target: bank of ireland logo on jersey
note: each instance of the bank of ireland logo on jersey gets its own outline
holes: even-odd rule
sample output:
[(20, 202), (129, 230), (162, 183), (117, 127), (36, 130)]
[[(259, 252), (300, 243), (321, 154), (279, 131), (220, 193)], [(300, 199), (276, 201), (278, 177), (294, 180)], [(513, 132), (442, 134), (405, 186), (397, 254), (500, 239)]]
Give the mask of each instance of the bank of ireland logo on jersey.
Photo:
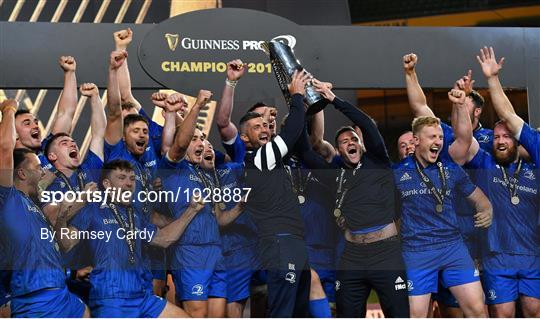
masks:
[(201, 296), (203, 293), (203, 286), (201, 284), (197, 284), (192, 287), (192, 295), (194, 295)]

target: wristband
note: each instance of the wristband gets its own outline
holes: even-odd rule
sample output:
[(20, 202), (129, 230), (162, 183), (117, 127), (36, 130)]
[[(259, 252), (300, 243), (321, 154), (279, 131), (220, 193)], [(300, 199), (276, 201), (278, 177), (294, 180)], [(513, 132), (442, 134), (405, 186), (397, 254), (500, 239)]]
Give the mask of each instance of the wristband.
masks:
[(232, 80), (226, 79), (225, 83), (227, 84), (225, 85), (232, 87), (230, 88), (235, 88), (238, 83), (238, 80)]
[(12, 109), (15, 113), (17, 110), (18, 109), (14, 106), (8, 106), (4, 108), (3, 111), (4, 112), (10, 109)]

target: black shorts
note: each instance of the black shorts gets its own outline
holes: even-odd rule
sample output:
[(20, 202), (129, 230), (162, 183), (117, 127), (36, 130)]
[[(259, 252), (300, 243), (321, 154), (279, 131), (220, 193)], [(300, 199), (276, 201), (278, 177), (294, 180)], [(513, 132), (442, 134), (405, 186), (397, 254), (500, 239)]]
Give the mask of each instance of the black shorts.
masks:
[(336, 276), (336, 293), (337, 313), (338, 317), (365, 317), (367, 300), (372, 289), (376, 290), (385, 317), (409, 317), (409, 308), (406, 273), (402, 255), (401, 242), (397, 236), (377, 242), (363, 245), (346, 242), (344, 251), (340, 260)]

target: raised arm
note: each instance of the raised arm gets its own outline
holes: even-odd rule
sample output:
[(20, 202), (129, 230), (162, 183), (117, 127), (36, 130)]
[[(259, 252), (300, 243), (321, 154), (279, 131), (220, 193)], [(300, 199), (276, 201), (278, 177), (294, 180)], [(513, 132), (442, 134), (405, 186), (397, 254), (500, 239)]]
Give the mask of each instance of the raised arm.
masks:
[(107, 97), (107, 104), (106, 108), (107, 112), (107, 122), (105, 136), (105, 140), (108, 144), (113, 145), (117, 143), (121, 140), (123, 133), (123, 123), (120, 93), (118, 83), (118, 69), (123, 63), (127, 57), (127, 51), (123, 51), (113, 51), (110, 56), (109, 63)]
[(231, 122), (231, 118), (234, 101), (234, 93), (236, 85), (245, 72), (246, 68), (242, 61), (237, 59), (227, 63), (227, 77), (220, 101), (215, 114), (216, 122), (220, 135), (222, 141), (229, 141), (235, 138), (238, 133), (236, 126)]
[[(314, 151), (321, 155), (327, 162), (331, 162), (336, 154), (335, 148), (328, 141), (324, 140), (324, 110), (320, 111), (312, 116), (311, 124), (311, 128), (309, 138)], [(326, 85), (332, 90), (332, 83), (324, 83), (314, 79), (313, 82), (316, 83), (322, 83)]]
[[(130, 75), (128, 67), (127, 58), (124, 62), (118, 69), (118, 81), (120, 92), (121, 99), (122, 103), (132, 103), (138, 112), (141, 108), (141, 104), (136, 100), (132, 94), (131, 88), (131, 84)], [(127, 27), (127, 29), (118, 31), (113, 34), (116, 50), (122, 50), (126, 51), (133, 38), (133, 33), (131, 29)]]
[(178, 113), (187, 108), (187, 101), (184, 95), (177, 93), (169, 94), (157, 92), (152, 95), (152, 101), (154, 105), (163, 109), (164, 123), (161, 139), (161, 149), (160, 151), (162, 155), (167, 153), (174, 141), (175, 128), (183, 122), (183, 118)]
[(212, 96), (212, 92), (205, 90), (200, 90), (195, 103), (186, 117), (175, 133), (174, 141), (171, 147), (167, 153), (169, 159), (176, 162), (182, 160), (193, 137), (196, 126), (196, 122), (200, 111), (208, 102)]
[(411, 53), (403, 56), (403, 64), (405, 75), (406, 86), (409, 103), (412, 112), (414, 117), (426, 116), (430, 116), (434, 117), (434, 113), (427, 104), (426, 97), (419, 83), (415, 69), (418, 59), (415, 53)]
[(376, 156), (380, 159), (390, 164), (390, 159), (387, 152), (383, 137), (381, 135), (375, 123), (372, 118), (358, 108), (353, 106), (349, 103), (340, 99), (326, 86), (315, 84), (316, 90), (319, 92), (334, 105), (336, 109), (342, 113), (357, 126), (360, 127), (363, 134), (363, 138), (367, 151)]
[(91, 108), (91, 135), (90, 150), (95, 154), (103, 161), (104, 159), (104, 139), (107, 122), (106, 116), (97, 86), (93, 83), (83, 83), (80, 88), (81, 95), (89, 97)]
[(489, 200), (481, 190), (477, 187), (466, 199), (474, 206), (476, 213), (474, 216), (475, 220), (475, 227), (482, 228), (486, 228), (490, 226), (492, 222), (493, 215), (493, 211), (492, 206)]
[(166, 226), (158, 230), (157, 233), (150, 243), (150, 244), (166, 248), (177, 241), (181, 236), (184, 232), (186, 228), (199, 211), (203, 209), (205, 203), (201, 201), (195, 201), (193, 200), (183, 214), (177, 219)]
[(77, 84), (75, 70), (76, 72), (76, 62), (74, 58), (70, 56), (61, 56), (59, 60), (59, 64), (64, 73), (64, 86), (59, 99), (58, 109), (51, 132), (54, 134), (63, 132), (67, 133), (71, 132), (71, 124), (75, 113), (78, 100), (77, 95)]
[(523, 126), (524, 122), (516, 113), (511, 103), (505, 93), (500, 82), (498, 75), (504, 63), (504, 57), (497, 62), (493, 48), (484, 47), (480, 51), (480, 56), (476, 57), (481, 66), (483, 72), (487, 79), (491, 100), (497, 114), (501, 120), (505, 121), (509, 129), (514, 135), (518, 134)]
[(449, 147), (449, 153), (453, 160), (459, 165), (463, 165), (473, 159), (479, 149), (479, 143), (473, 138), (472, 123), (465, 104), (466, 98), (466, 93), (458, 88), (450, 90), (448, 93), (449, 100), (453, 103), (452, 114), (452, 124), (454, 132), (455, 140)]
[(15, 148), (16, 140), (15, 121), (14, 117), (18, 107), (17, 101), (13, 99), (5, 99), (0, 105), (0, 111), (2, 115), (2, 119), (0, 123), (0, 186), (5, 187), (9, 187), (13, 186), (13, 173), (14, 167), (13, 152)]

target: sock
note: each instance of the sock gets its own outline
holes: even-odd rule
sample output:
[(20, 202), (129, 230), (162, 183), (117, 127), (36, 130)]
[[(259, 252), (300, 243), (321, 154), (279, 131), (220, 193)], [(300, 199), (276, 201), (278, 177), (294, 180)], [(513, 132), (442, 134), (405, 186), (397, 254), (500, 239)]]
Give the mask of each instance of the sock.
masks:
[(327, 298), (326, 297), (322, 299), (312, 300), (309, 301), (309, 307), (311, 316), (315, 318), (331, 318), (331, 313), (329, 303)]

